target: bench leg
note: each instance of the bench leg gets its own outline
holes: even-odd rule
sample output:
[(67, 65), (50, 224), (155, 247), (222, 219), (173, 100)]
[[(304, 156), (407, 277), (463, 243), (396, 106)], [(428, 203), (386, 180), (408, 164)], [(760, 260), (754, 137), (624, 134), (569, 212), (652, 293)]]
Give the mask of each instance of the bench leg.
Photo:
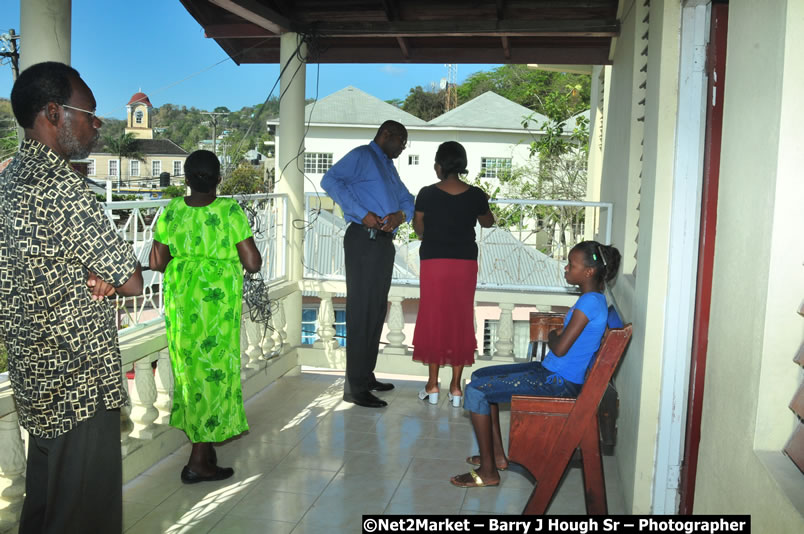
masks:
[(607, 515), (607, 504), (600, 449), (599, 427), (597, 417), (594, 417), (585, 431), (580, 444), (582, 454), (584, 486), (586, 501), (587, 513), (591, 515)]

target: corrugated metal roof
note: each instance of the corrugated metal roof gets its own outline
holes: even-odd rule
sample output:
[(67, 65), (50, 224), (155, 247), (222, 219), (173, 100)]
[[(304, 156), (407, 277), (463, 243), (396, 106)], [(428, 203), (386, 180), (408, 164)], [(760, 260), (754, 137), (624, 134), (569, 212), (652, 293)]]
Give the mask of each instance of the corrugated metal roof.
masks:
[[(348, 222), (326, 210), (322, 210), (316, 214), (312, 215), (305, 237), (304, 249), (305, 253), (304, 274), (306, 278), (345, 278), (345, 269), (343, 245), (343, 238)], [(418, 280), (418, 248), (415, 255), (416, 265), (411, 265), (406, 243), (395, 241), (396, 253), (394, 264), (393, 279), (398, 280)]]
[[(505, 229), (492, 228), (483, 230), (480, 234), (479, 246), (480, 250), (478, 284), (495, 287), (525, 286), (556, 289), (563, 292), (574, 287), (567, 284), (563, 276), (564, 262), (556, 260), (537, 250), (534, 246), (523, 244), (520, 240)], [(345, 275), (344, 265), (343, 238), (347, 224), (343, 219), (324, 210), (313, 216), (305, 237), (305, 278), (343, 279)], [(395, 240), (396, 252), (393, 275), (394, 282), (419, 281), (419, 253), (420, 241)]]
[(532, 115), (531, 124), (532, 129), (548, 119), (542, 115), (533, 112), (529, 109), (505, 98), (491, 91), (488, 91), (446, 113), (428, 122), (430, 126), (471, 128), (523, 130), (522, 122), (524, 118)]
[(557, 260), (537, 250), (534, 246), (525, 244), (507, 230), (495, 227), (483, 230), (480, 236), (479, 249), (480, 247), (478, 284), (486, 284), (494, 286), (528, 286), (551, 287), (564, 291), (575, 287), (566, 283), (563, 275), (565, 262)]

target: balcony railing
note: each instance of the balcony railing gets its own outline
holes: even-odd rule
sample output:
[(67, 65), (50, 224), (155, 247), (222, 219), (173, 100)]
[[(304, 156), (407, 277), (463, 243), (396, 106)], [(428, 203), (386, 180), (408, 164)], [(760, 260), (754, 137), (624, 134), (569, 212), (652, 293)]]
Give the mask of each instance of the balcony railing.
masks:
[[(266, 284), (271, 285), (285, 280), (287, 272), (286, 255), (286, 232), (288, 221), (287, 196), (275, 194), (264, 195), (242, 195), (235, 197), (247, 213), (257, 247), (265, 260), (260, 275)], [(170, 200), (145, 200), (104, 203), (106, 215), (123, 238), (132, 244), (135, 255), (143, 266), (148, 266), (148, 256), (151, 248), (156, 221)], [(115, 301), (119, 329), (159, 320), (163, 310), (162, 274), (154, 271), (145, 270), (143, 274), (144, 282), (143, 296), (133, 297), (117, 297)]]

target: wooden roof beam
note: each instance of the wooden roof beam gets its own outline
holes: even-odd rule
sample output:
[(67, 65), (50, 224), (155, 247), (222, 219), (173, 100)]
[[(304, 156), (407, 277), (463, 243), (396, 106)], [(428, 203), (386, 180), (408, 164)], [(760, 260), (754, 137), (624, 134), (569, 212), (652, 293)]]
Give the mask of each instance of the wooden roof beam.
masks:
[[(392, 21), (386, 23), (377, 22), (365, 23), (361, 22), (343, 23), (322, 22), (310, 27), (309, 32), (327, 36), (384, 37), (457, 37), (465, 36), (504, 37), (615, 37), (619, 35), (619, 22), (615, 20), (568, 20), (554, 21), (541, 20), (537, 21)], [(303, 27), (295, 30), (307, 34)]]
[(219, 39), (223, 38), (230, 39), (278, 37), (278, 35), (269, 30), (250, 22), (243, 22), (241, 23), (211, 24), (205, 27), (205, 35), (209, 38)]
[(509, 39), (507, 36), (502, 36), (501, 39), (501, 44), (503, 49), (503, 53), (506, 60), (510, 60), (511, 55)]
[(236, 15), (249, 22), (267, 30), (276, 35), (292, 30), (294, 25), (291, 20), (255, 0), (208, 0), (212, 3), (231, 13)]

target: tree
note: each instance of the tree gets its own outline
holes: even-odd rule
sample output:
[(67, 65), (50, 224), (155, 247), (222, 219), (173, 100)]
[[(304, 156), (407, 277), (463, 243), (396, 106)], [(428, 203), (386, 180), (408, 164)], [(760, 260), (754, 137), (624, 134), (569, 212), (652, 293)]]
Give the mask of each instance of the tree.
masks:
[(260, 171), (248, 163), (242, 162), (237, 167), (221, 184), (219, 190), (221, 195), (252, 194), (265, 192), (266, 188), (263, 178)]
[(137, 140), (132, 133), (123, 133), (116, 137), (107, 136), (102, 140), (110, 152), (118, 157), (118, 191), (122, 186), (122, 162), (124, 158), (135, 159), (141, 161), (145, 161), (144, 155), (140, 152)]
[(162, 193), (162, 198), (169, 198), (182, 197), (185, 195), (186, 189), (184, 186), (167, 186), (161, 189)]
[(433, 90), (427, 91), (419, 85), (411, 90), (402, 105), (403, 110), (425, 121), (429, 121), (443, 114), (445, 110), (445, 95), (443, 90), (437, 92)]
[(512, 65), (508, 64), (489, 71), (484, 71), (472, 74), (457, 89), (459, 105), (464, 103), (488, 91), (492, 91), (504, 97), (541, 114), (548, 115), (545, 108), (545, 100), (549, 95), (563, 91), (567, 85), (578, 86), (578, 91), (567, 110), (566, 118), (588, 109), (590, 96), (591, 77), (587, 75), (545, 71), (529, 68), (525, 65)]
[(10, 101), (6, 99), (0, 99), (0, 162), (14, 155), (17, 151), (19, 144), (17, 129), (17, 124), (12, 112)]
[[(530, 146), (530, 161), (499, 176), (495, 186), (491, 187), (488, 180), (475, 179), (475, 184), (483, 188), (493, 198), (499, 196), (516, 199), (567, 200), (583, 200), (586, 196), (589, 123), (586, 117), (572, 113), (583, 107), (582, 94), (584, 84), (580, 83), (563, 87), (539, 98), (542, 112), (548, 118), (535, 123), (535, 113), (523, 118), (522, 125), (534, 136)], [(578, 233), (584, 221), (585, 209), (576, 207), (560, 206), (505, 206), (493, 205), (493, 210), (500, 226), (521, 229), (536, 227), (545, 232), (548, 244), (548, 252), (558, 258), (566, 258), (572, 241), (571, 236)], [(567, 126), (570, 119), (574, 120), (573, 131), (567, 132)]]

